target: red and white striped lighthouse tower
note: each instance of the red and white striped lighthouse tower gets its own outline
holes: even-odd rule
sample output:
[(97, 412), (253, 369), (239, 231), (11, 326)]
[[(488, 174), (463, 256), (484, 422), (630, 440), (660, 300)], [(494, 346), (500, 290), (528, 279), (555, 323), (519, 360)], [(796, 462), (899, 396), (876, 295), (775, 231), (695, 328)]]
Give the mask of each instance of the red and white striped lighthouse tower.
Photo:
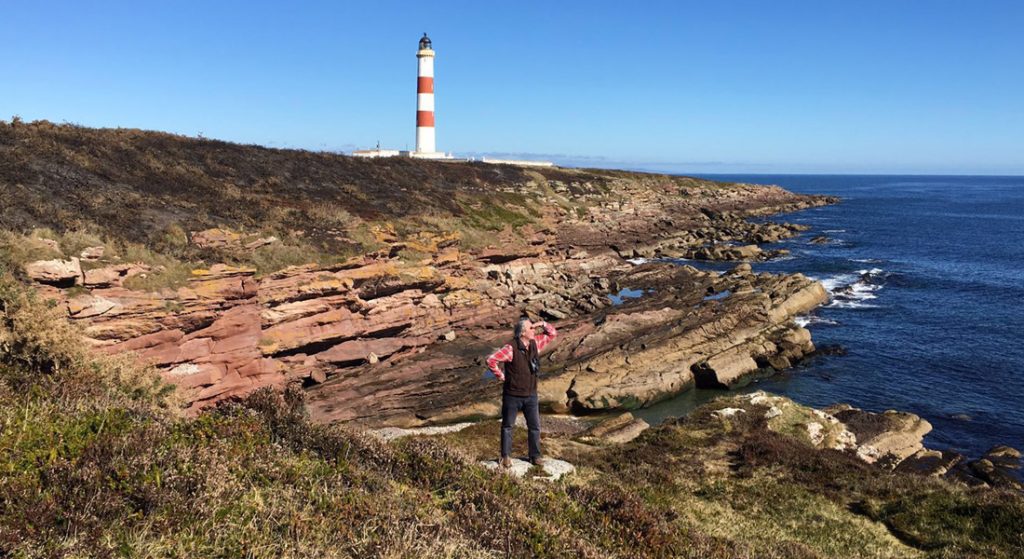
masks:
[(435, 53), (432, 49), (432, 43), (425, 32), (419, 43), (419, 49), (417, 53), (418, 63), (416, 133), (416, 154), (432, 155), (436, 153), (436, 145), (434, 111), (434, 59)]

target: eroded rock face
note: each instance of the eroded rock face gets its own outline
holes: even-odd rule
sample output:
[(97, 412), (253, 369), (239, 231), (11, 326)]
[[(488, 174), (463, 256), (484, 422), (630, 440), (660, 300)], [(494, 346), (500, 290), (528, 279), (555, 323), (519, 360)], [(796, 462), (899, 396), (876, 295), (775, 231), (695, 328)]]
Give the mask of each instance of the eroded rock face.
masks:
[(142, 264), (119, 264), (96, 268), (88, 269), (84, 271), (84, 276), (83, 286), (91, 288), (103, 288), (121, 286), (126, 279), (149, 271), (149, 267)]
[[(726, 389), (760, 368), (759, 361), (779, 356), (795, 359), (814, 349), (806, 332), (791, 322), (792, 317), (828, 300), (825, 291), (815, 282), (807, 280), (792, 282), (781, 276), (757, 277), (752, 285), (745, 277), (716, 275), (685, 268), (668, 270), (653, 294), (632, 304), (634, 312), (614, 314), (588, 332), (567, 358), (580, 357), (580, 363), (569, 366), (566, 374), (571, 374), (569, 406), (591, 410), (641, 407), (674, 395), (694, 385)], [(712, 284), (718, 292), (734, 291), (731, 296), (707, 301), (700, 295)], [(804, 299), (804, 290), (813, 286), (820, 296)], [(741, 287), (756, 285), (759, 291), (739, 293)], [(644, 281), (656, 282), (655, 275), (647, 273)], [(790, 301), (794, 296), (801, 298), (798, 305)], [(554, 395), (549, 382), (544, 386)]]
[[(497, 413), (500, 388), (484, 369), (483, 358), (508, 340), (512, 323), (524, 309), (556, 323), (562, 335), (544, 360), (540, 391), (544, 407), (557, 410), (614, 410), (646, 406), (696, 385), (695, 371), (717, 386), (731, 386), (756, 369), (785, 367), (813, 348), (806, 333), (790, 319), (824, 301), (822, 286), (803, 277), (752, 273), (748, 265), (724, 275), (666, 263), (635, 264), (626, 257), (716, 243), (756, 243), (773, 241), (799, 232), (794, 226), (743, 221), (745, 216), (827, 203), (828, 199), (797, 196), (777, 188), (709, 186), (698, 181), (680, 197), (678, 183), (633, 178), (611, 181), (621, 200), (613, 202), (594, 188), (579, 189), (589, 206), (586, 215), (569, 211), (552, 199), (541, 218), (489, 248), (461, 251), (458, 234), (420, 234), (401, 239), (385, 227), (377, 237), (387, 248), (334, 266), (296, 266), (258, 278), (252, 269), (217, 265), (195, 272), (183, 288), (146, 293), (125, 288), (124, 279), (147, 270), (124, 262), (90, 269), (58, 269), (64, 261), (36, 266), (37, 281), (83, 283), (88, 293), (63, 294), (70, 318), (80, 321), (96, 347), (107, 352), (134, 351), (182, 388), (195, 409), (266, 386), (302, 381), (310, 388), (309, 409), (318, 420), (413, 426)], [(191, 242), (206, 248), (248, 250), (274, 241), (264, 237), (246, 238), (225, 228), (192, 233)], [(626, 287), (644, 294), (635, 300), (610, 297)], [(410, 252), (419, 255), (414, 263), (401, 257)]]
[(142, 293), (118, 287), (99, 288), (67, 300), (70, 317), (87, 321), (86, 332), (102, 350), (114, 353), (131, 351), (165, 371), (165, 377), (187, 390), (194, 407), (202, 407), (223, 398), (244, 394), (261, 386), (280, 386), (294, 379), (326, 380), (330, 373), (352, 365), (371, 364), (440, 341), (453, 325), (472, 318), (477, 311), (462, 312), (458, 298), (447, 300), (458, 291), (446, 287), (443, 274), (434, 268), (403, 270), (401, 278), (397, 269), (375, 261), (332, 269), (296, 268), (258, 280), (253, 270), (220, 266), (196, 271), (186, 287), (160, 293)]
[[(502, 312), (497, 309), (518, 306), (520, 296), (541, 310), (556, 306), (575, 316), (557, 322), (560, 338), (542, 359), (544, 373), (538, 387), (543, 408), (554, 411), (630, 409), (645, 406), (693, 387), (692, 365), (742, 346), (749, 360), (792, 350), (787, 344), (806, 339), (799, 328), (789, 320), (793, 313), (804, 312), (811, 303), (789, 305), (789, 298), (803, 293), (810, 280), (766, 275), (751, 278), (763, 289), (722, 299), (704, 300), (704, 294), (712, 284), (724, 289), (739, 281), (750, 282), (750, 278), (729, 276), (668, 264), (629, 265), (610, 258), (613, 265), (607, 286), (642, 285), (650, 289), (647, 295), (614, 306), (607, 296), (588, 304), (600, 305), (596, 314), (584, 314), (566, 293), (592, 293), (596, 284), (588, 274), (566, 274), (556, 266), (517, 265), (510, 275), (508, 269), (488, 270), (490, 276), (517, 278), (515, 285), (490, 286), (486, 302), (505, 301), (491, 306), (485, 317), (477, 315), (477, 327), (462, 328), (456, 342), (425, 345), (420, 353), (405, 355), (402, 361), (382, 362), (376, 370), (366, 364), (354, 366), (357, 372), (339, 377), (313, 389), (309, 402), (313, 416), (331, 420), (374, 420), (382, 414), (394, 414), (388, 421), (411, 424), (436, 423), (497, 414), (501, 388), (484, 369), (483, 357), (507, 341), (516, 312)], [(374, 409), (339, 406), (341, 399), (386, 391), (390, 406), (379, 405)], [(536, 301), (533, 281), (548, 284), (547, 298)], [(432, 371), (430, 376), (417, 376), (410, 371)], [(582, 259), (569, 259), (564, 265), (573, 266)], [(590, 263), (603, 260), (606, 255), (596, 255)]]

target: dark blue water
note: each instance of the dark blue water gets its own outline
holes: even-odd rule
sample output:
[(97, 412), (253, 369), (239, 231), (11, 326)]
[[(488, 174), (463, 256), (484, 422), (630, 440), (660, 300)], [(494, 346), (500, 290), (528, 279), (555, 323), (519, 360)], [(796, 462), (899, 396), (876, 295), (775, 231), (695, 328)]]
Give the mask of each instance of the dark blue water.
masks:
[[(847, 349), (848, 354), (820, 357), (803, 366), (757, 382), (746, 389), (764, 389), (816, 407), (842, 402), (873, 411), (896, 409), (920, 414), (935, 426), (925, 443), (932, 448), (950, 448), (975, 457), (998, 443), (1024, 448), (1024, 177), (714, 175), (713, 179), (779, 185), (796, 192), (842, 196), (843, 203), (773, 218), (812, 226), (812, 230), (777, 246), (792, 249), (791, 259), (755, 265), (755, 271), (800, 272), (824, 281), (834, 295), (832, 303), (806, 319), (818, 347), (835, 344)], [(703, 391), (695, 391), (641, 413), (653, 419), (680, 413), (714, 395)], [(810, 244), (810, 239), (821, 234), (831, 239), (826, 245)]]

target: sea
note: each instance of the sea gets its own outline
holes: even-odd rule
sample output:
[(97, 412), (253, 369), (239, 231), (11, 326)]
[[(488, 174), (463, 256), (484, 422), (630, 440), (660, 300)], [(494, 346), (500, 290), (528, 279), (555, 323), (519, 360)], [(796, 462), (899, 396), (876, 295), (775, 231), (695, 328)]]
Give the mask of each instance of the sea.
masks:
[[(769, 218), (811, 226), (809, 232), (770, 247), (790, 249), (790, 257), (753, 265), (756, 271), (802, 273), (821, 281), (830, 293), (831, 302), (797, 321), (807, 326), (817, 347), (832, 349), (784, 372), (756, 380), (739, 391), (766, 390), (818, 408), (841, 402), (875, 412), (893, 409), (919, 414), (934, 426), (924, 442), (928, 448), (954, 450), (976, 459), (994, 445), (1007, 444), (1024, 450), (1024, 177), (967, 176), (791, 175), (706, 175), (713, 180), (778, 185), (797, 193), (836, 195), (843, 200), (838, 204)], [(660, 422), (671, 416), (683, 416), (698, 405), (722, 394), (713, 390), (694, 390), (636, 413), (649, 421)], [(700, 267), (727, 270), (734, 264), (685, 262)]]

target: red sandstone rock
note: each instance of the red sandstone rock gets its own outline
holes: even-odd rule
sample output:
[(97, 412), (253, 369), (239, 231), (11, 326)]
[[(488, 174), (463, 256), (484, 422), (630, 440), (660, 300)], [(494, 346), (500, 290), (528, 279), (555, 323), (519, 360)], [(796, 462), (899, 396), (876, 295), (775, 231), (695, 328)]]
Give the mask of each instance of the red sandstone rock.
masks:
[(225, 229), (217, 228), (213, 228), (207, 230), (196, 232), (192, 234), (192, 243), (200, 247), (207, 248), (220, 248), (240, 245), (242, 235)]
[(26, 275), (31, 279), (40, 283), (55, 284), (69, 284), (73, 285), (82, 283), (82, 272), (79, 259), (73, 256), (70, 260), (60, 260), (36, 261), (25, 265)]
[(94, 246), (92, 247), (88, 247), (82, 250), (79, 256), (80, 256), (81, 260), (88, 261), (94, 261), (98, 260), (103, 257), (105, 251), (105, 247), (101, 246)]
[(314, 356), (319, 362), (338, 363), (355, 362), (369, 360), (369, 355), (375, 355), (378, 359), (386, 357), (402, 349), (409, 347), (428, 345), (432, 340), (422, 337), (417, 338), (383, 338), (363, 340), (352, 340), (344, 342)]
[(78, 319), (82, 319), (96, 317), (108, 312), (116, 307), (118, 303), (102, 297), (89, 295), (80, 295), (67, 301), (68, 312), (71, 317)]

